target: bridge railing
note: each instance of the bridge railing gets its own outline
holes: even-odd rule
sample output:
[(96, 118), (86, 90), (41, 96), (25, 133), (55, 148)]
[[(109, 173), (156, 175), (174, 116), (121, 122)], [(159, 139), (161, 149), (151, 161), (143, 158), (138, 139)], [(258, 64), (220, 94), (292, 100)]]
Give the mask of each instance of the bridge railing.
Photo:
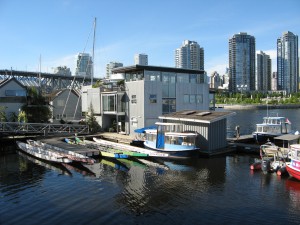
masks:
[(87, 134), (89, 133), (89, 129), (88, 125), (67, 124), (63, 124), (35, 123), (29, 123), (9, 122), (0, 122), (0, 133), (25, 134), (23, 133), (40, 134), (55, 134), (59, 133), (66, 134)]

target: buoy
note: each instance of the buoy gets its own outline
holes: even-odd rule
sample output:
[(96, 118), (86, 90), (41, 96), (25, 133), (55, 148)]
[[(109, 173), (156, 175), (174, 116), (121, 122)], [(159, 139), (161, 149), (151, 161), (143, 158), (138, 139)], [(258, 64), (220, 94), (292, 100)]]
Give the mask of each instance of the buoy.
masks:
[(256, 162), (252, 164), (251, 163), (250, 168), (252, 170), (257, 170), (261, 169), (261, 162)]
[(277, 170), (277, 175), (279, 176), (283, 176), (288, 174), (288, 173), (285, 166), (282, 167)]

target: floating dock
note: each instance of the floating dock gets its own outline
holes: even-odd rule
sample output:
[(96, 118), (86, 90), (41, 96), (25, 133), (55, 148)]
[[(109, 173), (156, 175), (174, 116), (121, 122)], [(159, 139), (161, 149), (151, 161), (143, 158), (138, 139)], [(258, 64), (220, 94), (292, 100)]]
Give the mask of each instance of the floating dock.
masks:
[(260, 149), (260, 144), (256, 143), (255, 142), (252, 135), (243, 135), (239, 137), (229, 138), (227, 138), (228, 143), (228, 147), (235, 151), (249, 153), (259, 153)]
[(99, 150), (95, 149), (87, 148), (87, 147), (83, 145), (73, 144), (69, 144), (65, 142), (64, 141), (62, 137), (53, 137), (51, 138), (47, 137), (49, 138), (38, 139), (41, 141), (48, 144), (62, 148), (66, 150), (72, 151), (83, 155), (91, 157), (95, 156), (99, 156)]

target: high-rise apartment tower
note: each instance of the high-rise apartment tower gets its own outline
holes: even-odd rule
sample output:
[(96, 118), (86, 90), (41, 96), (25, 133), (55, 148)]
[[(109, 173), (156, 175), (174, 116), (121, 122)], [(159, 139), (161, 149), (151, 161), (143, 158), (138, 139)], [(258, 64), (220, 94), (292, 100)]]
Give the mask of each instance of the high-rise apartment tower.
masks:
[(299, 91), (299, 69), (298, 46), (298, 36), (293, 34), (293, 33), (288, 31), (283, 33), (283, 36), (277, 39), (277, 85), (278, 90), (284, 90), (288, 93), (293, 93)]
[(240, 34), (234, 34), (233, 37), (229, 39), (229, 91), (233, 92), (254, 91), (255, 89), (255, 39), (254, 37), (243, 32), (238, 33)]
[(270, 56), (261, 51), (258, 53), (257, 54), (257, 63), (256, 82), (256, 90), (262, 92), (266, 92), (271, 90), (272, 70), (271, 64), (272, 65), (271, 61)]
[(147, 66), (148, 64), (148, 55), (144, 54), (135, 54), (134, 59), (134, 64), (137, 65), (142, 65)]
[(92, 57), (87, 53), (79, 53), (77, 57), (77, 65), (75, 74), (80, 76), (84, 76), (88, 78), (91, 78), (93, 73), (93, 64)]
[(178, 68), (191, 69), (200, 70), (204, 70), (204, 49), (200, 47), (200, 45), (195, 41), (193, 41), (185, 40), (180, 48), (175, 49), (175, 67)]

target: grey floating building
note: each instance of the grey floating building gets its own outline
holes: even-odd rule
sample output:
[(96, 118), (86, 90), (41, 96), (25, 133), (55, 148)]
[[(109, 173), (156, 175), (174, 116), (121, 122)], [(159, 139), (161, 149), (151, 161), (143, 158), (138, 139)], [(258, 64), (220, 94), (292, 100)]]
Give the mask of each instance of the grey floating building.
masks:
[(160, 116), (159, 115), (159, 119), (163, 122), (170, 123), (179, 123), (183, 124), (183, 130), (188, 131), (196, 132), (199, 134), (196, 140), (196, 146), (200, 148), (200, 152), (204, 154), (211, 155), (219, 153), (223, 149), (228, 146), (226, 129), (227, 125), (227, 117), (235, 115), (235, 112), (222, 112), (199, 110), (184, 110), (182, 111), (176, 112)]

